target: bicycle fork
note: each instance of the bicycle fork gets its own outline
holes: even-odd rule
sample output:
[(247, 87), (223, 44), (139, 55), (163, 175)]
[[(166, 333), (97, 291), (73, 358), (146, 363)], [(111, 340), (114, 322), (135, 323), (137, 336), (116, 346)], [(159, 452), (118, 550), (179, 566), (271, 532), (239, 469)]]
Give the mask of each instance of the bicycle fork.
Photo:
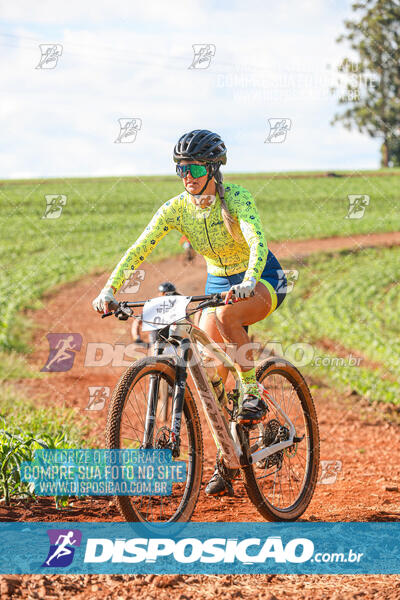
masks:
[(178, 457), (180, 452), (180, 435), (181, 427), (187, 376), (187, 370), (186, 366), (188, 361), (190, 350), (190, 340), (186, 338), (181, 340), (181, 353), (178, 353), (178, 358), (175, 370), (176, 374), (174, 390), (173, 404), (173, 408), (171, 420), (171, 438), (170, 442), (173, 456)]
[(143, 441), (141, 447), (144, 448), (153, 448), (154, 429), (155, 423), (160, 382), (160, 378), (156, 375), (150, 375), (150, 381), (147, 402), (145, 424), (144, 428)]
[[(169, 439), (165, 441), (165, 446), (171, 449), (174, 457), (179, 456), (180, 448), (180, 435), (185, 392), (187, 376), (187, 364), (190, 346), (190, 341), (187, 339), (183, 339), (181, 345), (182, 355), (177, 355), (177, 363), (175, 366), (175, 378), (174, 393), (172, 405), (173, 407), (169, 432)], [(150, 381), (147, 399), (146, 415), (143, 439), (142, 448), (154, 448), (154, 433), (160, 387), (160, 377), (155, 374), (150, 376)]]

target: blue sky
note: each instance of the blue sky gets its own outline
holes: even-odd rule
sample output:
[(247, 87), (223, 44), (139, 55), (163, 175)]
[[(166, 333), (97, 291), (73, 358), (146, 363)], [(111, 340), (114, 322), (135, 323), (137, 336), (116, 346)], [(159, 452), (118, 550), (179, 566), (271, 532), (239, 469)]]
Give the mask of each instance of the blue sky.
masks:
[[(2, 138), (0, 178), (150, 174), (175, 172), (171, 157), (174, 143), (184, 131), (205, 127), (220, 133), (228, 148), (228, 171), (242, 172), (377, 168), (379, 164), (379, 141), (329, 124), (337, 108), (337, 98), (328, 92), (336, 77), (334, 68), (346, 53), (346, 47), (334, 42), (343, 29), (343, 20), (351, 15), (351, 3), (343, 0), (226, 1), (214, 2), (210, 0), (160, 1), (120, 3), (98, 0), (43, 1), (35, 4), (25, 1), (3, 4), (0, 37), (2, 64), (2, 92), (1, 123)], [(60, 43), (64, 49), (55, 69), (36, 69), (40, 56), (39, 44)], [(116, 143), (120, 118), (139, 118), (142, 124), (134, 143)], [(189, 69), (193, 58), (192, 44), (215, 45), (215, 53), (207, 69)], [(291, 127), (283, 143), (265, 143), (269, 130), (269, 119), (290, 119)]]

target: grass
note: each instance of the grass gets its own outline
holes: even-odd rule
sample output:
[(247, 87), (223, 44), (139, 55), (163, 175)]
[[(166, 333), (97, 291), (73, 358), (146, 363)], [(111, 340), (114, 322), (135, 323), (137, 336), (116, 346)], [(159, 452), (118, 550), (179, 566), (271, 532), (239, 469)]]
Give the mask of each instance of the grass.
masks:
[(11, 384), (6, 384), (1, 387), (0, 404), (0, 419), (3, 419), (6, 424), (8, 430), (13, 431), (21, 430), (29, 432), (34, 436), (41, 436), (44, 432), (54, 438), (64, 432), (67, 437), (69, 442), (75, 447), (84, 447), (87, 442), (85, 438), (87, 434), (87, 426), (84, 425), (84, 421), (77, 416), (76, 410), (63, 408), (59, 406), (50, 407), (41, 403), (39, 399), (33, 399), (29, 398), (20, 392)]
[[(116, 264), (128, 246), (132, 244), (142, 231), (156, 210), (164, 201), (180, 192), (182, 188), (176, 177), (142, 177), (137, 178), (69, 179), (14, 181), (0, 181), (0, 224), (2, 232), (2, 244), (0, 250), (0, 348), (19, 350), (23, 326), (15, 323), (17, 312), (32, 305), (49, 289), (59, 284), (78, 279), (88, 272), (99, 267), (109, 270)], [(234, 174), (233, 179), (253, 192), (269, 240), (291, 239), (398, 230), (400, 223), (399, 211), (400, 179), (390, 176), (345, 178), (278, 179)], [(346, 219), (348, 205), (347, 194), (369, 194), (370, 202), (363, 219)], [(46, 194), (64, 194), (68, 199), (59, 219), (43, 219)], [(157, 259), (179, 252), (179, 233), (173, 232), (154, 251), (152, 259)]]
[[(21, 481), (20, 469), (22, 462), (34, 460), (34, 451), (41, 448), (84, 448), (88, 443), (87, 436), (87, 428), (81, 419), (77, 418), (76, 411), (57, 407), (51, 408), (41, 405), (39, 401), (30, 399), (20, 393), (11, 385), (1, 385), (0, 390), (0, 498), (7, 506), (13, 498), (35, 498), (32, 484)], [(57, 507), (67, 506), (68, 502), (68, 497), (55, 497)]]
[[(360, 252), (342, 252), (334, 254), (310, 256), (299, 270), (298, 280), (280, 308), (268, 319), (253, 328), (265, 340), (280, 340), (285, 353), (291, 344), (303, 343), (310, 344), (311, 348), (306, 347), (309, 364), (300, 368), (311, 375), (320, 377), (339, 388), (348, 388), (373, 401), (382, 401), (400, 404), (400, 385), (398, 378), (400, 359), (400, 323), (398, 317), (400, 310), (400, 248), (384, 249), (366, 249)], [(332, 358), (337, 353), (324, 350), (327, 340), (340, 348), (338, 355), (347, 359), (344, 364), (315, 364), (315, 357)], [(361, 355), (363, 359), (359, 365), (349, 364), (349, 356)], [(289, 350), (288, 360), (297, 357), (290, 354), (294, 347)], [(297, 359), (302, 358), (298, 352)]]

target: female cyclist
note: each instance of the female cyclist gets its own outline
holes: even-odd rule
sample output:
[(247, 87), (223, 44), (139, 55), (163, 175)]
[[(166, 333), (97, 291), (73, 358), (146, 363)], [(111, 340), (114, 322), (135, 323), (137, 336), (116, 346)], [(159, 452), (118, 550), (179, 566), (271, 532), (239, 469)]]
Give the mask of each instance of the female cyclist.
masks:
[[(108, 312), (108, 302), (115, 301), (114, 295), (124, 283), (124, 270), (138, 268), (162, 238), (172, 229), (176, 229), (188, 239), (196, 252), (204, 256), (207, 266), (206, 294), (227, 291), (226, 304), (234, 294), (235, 303), (206, 311), (201, 320), (201, 327), (215, 342), (235, 344), (238, 349), (250, 341), (245, 327), (264, 319), (279, 306), (285, 295), (277, 289), (285, 289), (285, 279), (279, 262), (268, 248), (255, 203), (250, 193), (239, 185), (231, 184), (224, 186), (220, 166), (226, 164), (226, 147), (220, 136), (207, 130), (195, 130), (181, 136), (174, 149), (173, 156), (177, 173), (183, 180), (185, 191), (162, 205), (136, 242), (129, 248), (111, 275), (105, 287), (93, 302), (93, 307), (99, 312)], [(237, 422), (252, 425), (261, 421), (266, 415), (267, 407), (259, 395), (254, 367), (249, 369), (246, 357), (253, 361), (251, 350), (243, 358), (244, 365), (237, 364), (243, 387), (243, 399)], [(224, 470), (219, 468), (217, 459), (216, 470), (206, 489), (209, 495), (233, 494), (232, 486)]]

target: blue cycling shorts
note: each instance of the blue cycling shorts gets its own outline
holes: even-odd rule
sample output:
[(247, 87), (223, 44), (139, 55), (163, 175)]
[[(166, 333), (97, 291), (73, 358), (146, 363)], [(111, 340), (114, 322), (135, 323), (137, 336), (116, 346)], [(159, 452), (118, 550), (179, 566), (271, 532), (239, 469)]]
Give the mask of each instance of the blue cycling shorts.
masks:
[[(272, 299), (271, 308), (269, 314), (279, 307), (286, 295), (287, 283), (286, 277), (279, 262), (271, 251), (269, 251), (265, 266), (259, 281), (265, 285), (269, 291)], [(208, 274), (205, 290), (205, 294), (217, 293), (227, 291), (234, 285), (242, 282), (246, 271), (228, 276), (219, 276)]]

